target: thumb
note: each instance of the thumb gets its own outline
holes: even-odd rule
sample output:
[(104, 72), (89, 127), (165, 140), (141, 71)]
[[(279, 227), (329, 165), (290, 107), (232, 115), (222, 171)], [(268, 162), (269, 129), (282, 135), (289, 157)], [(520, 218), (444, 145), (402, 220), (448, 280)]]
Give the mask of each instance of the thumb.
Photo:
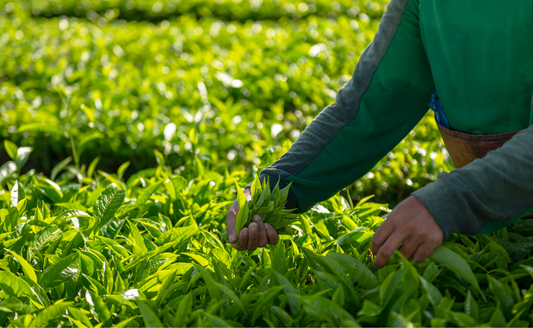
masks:
[(246, 197), (247, 201), (251, 201), (252, 200), (251, 191), (250, 191), (251, 189), (247, 187), (247, 188), (244, 189), (244, 193)]
[(227, 223), (225, 224), (227, 225), (228, 241), (231, 243), (235, 243), (237, 239), (236, 224), (236, 220), (237, 212), (239, 211), (239, 207), (238, 200), (236, 199), (229, 210), (226, 216)]

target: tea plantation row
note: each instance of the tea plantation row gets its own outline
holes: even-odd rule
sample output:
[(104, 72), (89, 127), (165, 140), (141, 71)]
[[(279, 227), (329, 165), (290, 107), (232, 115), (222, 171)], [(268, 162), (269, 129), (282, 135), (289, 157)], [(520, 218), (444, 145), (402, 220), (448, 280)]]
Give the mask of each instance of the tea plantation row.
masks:
[(373, 1), (365, 0), (361, 1), (343, 0), (334, 1), (320, 0), (303, 1), (299, 0), (273, 0), (269, 1), (257, 0), (166, 0), (158, 1), (136, 0), (77, 1), (69, 0), (26, 0), (18, 1), (2, 0), (0, 4), (7, 5), (7, 13), (15, 12), (20, 15), (52, 17), (60, 15), (86, 17), (92, 20), (98, 20), (99, 16), (103, 16), (107, 19), (144, 20), (155, 21), (170, 19), (183, 15), (192, 15), (198, 18), (207, 17), (215, 17), (221, 19), (234, 21), (259, 20), (277, 20), (283, 17), (294, 19), (299, 19), (311, 15), (323, 18), (335, 18), (339, 16), (347, 16), (354, 17), (360, 14), (366, 15), (369, 19), (379, 19), (383, 12), (388, 1), (381, 0)]
[[(127, 180), (123, 179), (124, 166), (114, 175), (90, 168), (87, 172), (78, 172), (75, 181), (60, 179), (53, 181), (39, 174), (14, 175), (5, 182), (9, 190), (0, 193), (0, 255), (0, 325), (13, 327), (38, 326), (108, 327), (225, 326), (409, 326), (527, 326), (532, 324), (533, 286), (533, 261), (531, 255), (533, 225), (527, 220), (513, 225), (513, 233), (506, 230), (478, 237), (453, 236), (444, 245), (437, 248), (428, 261), (417, 264), (402, 258), (399, 252), (383, 269), (375, 270), (369, 248), (373, 233), (383, 220), (380, 214), (389, 212), (385, 205), (362, 201), (354, 206), (338, 195), (312, 209), (292, 225), (293, 235), (282, 235), (279, 244), (250, 252), (238, 252), (219, 238), (225, 227), (225, 214), (234, 197), (235, 181), (246, 182), (247, 172), (235, 170), (230, 174), (223, 164), (207, 169), (198, 161), (189, 174), (176, 175), (165, 165), (138, 172)], [(15, 168), (22, 166), (32, 150), (7, 144)]]

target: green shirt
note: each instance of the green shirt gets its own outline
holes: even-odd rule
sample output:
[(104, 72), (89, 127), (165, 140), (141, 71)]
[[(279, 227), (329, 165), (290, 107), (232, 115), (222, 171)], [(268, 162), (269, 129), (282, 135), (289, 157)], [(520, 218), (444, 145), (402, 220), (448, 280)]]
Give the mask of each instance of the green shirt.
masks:
[(533, 127), (529, 128), (533, 117), (533, 0), (519, 0), (509, 3), (493, 0), (460, 1), (456, 0), (392, 0), (383, 17), (374, 40), (365, 51), (357, 64), (351, 80), (340, 89), (335, 103), (325, 108), (305, 130), (288, 152), (272, 165), (262, 170), (260, 179), (270, 175), (270, 181), (293, 182), (288, 205), (303, 212), (318, 202), (327, 199), (361, 177), (407, 135), (427, 111), (432, 93), (437, 90), (453, 130), (476, 134), (492, 134), (525, 129), (499, 149), (461, 169), (441, 174), (438, 180), (413, 193), (430, 211), (447, 238), (453, 232), (472, 234), (492, 231), (512, 223), (533, 208)]

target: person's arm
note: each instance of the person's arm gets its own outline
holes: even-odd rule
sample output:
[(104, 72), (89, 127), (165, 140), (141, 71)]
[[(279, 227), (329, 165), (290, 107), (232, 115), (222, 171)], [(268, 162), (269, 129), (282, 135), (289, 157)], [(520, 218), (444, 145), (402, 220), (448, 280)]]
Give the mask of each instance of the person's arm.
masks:
[(533, 125), (518, 133), (501, 148), (490, 152), (482, 159), (478, 159), (463, 168), (440, 174), (436, 181), (413, 193), (427, 208), (444, 232), (444, 239), (448, 238), (452, 233), (459, 233), (471, 235), (490, 232), (500, 229), (509, 225), (533, 210)]
[(357, 64), (351, 80), (340, 89), (335, 103), (325, 108), (304, 131), (288, 152), (277, 161), (260, 172), (260, 181), (268, 177), (273, 185), (280, 179), (282, 186), (292, 182), (291, 190), (287, 204), (287, 208), (297, 208), (299, 212), (304, 212), (320, 201), (327, 199), (343, 188), (360, 178), (375, 166), (377, 162), (407, 135), (427, 111), (431, 95), (435, 88), (430, 67), (420, 35), (417, 0), (392, 0), (388, 6), (373, 41), (364, 52)]
[[(327, 199), (365, 174), (383, 157), (410, 132), (428, 110), (428, 104), (435, 87), (430, 67), (421, 38), (418, 13), (419, 0), (392, 0), (388, 6), (373, 41), (364, 52), (357, 64), (351, 80), (338, 91), (336, 102), (323, 110), (304, 131), (288, 152), (270, 166), (260, 172), (260, 181), (268, 177), (272, 186), (279, 181), (282, 187), (292, 182), (286, 208), (297, 208), (297, 212), (304, 212), (320, 201)], [(227, 215), (227, 229), (230, 243), (238, 250), (252, 250), (265, 245), (267, 238), (270, 243), (278, 242), (273, 228), (259, 221), (250, 223), (249, 227), (240, 230), (237, 244), (235, 221), (238, 205), (234, 204)], [(380, 234), (386, 250), (393, 247), (393, 243), (405, 237), (397, 234), (395, 221), (401, 221), (404, 216), (410, 217), (412, 212), (418, 212), (422, 205), (415, 201), (394, 211), (388, 217), (399, 218), (386, 223)], [(425, 245), (436, 246), (438, 238), (432, 241), (420, 236), (430, 233), (435, 236), (442, 233), (427, 211), (416, 216), (417, 220), (412, 222), (419, 234), (409, 234), (410, 238)], [(391, 255), (383, 251), (377, 257), (385, 262)], [(413, 246), (408, 242), (403, 252), (408, 255)], [(426, 253), (416, 253), (415, 257), (425, 260)], [(377, 251), (381, 248), (379, 243), (374, 243), (373, 249)]]

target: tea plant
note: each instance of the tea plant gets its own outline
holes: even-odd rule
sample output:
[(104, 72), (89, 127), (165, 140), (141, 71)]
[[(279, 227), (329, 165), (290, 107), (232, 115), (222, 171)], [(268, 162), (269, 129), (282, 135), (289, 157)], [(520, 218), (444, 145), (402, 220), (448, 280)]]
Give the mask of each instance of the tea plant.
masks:
[(323, 0), (302, 1), (288, 0), (261, 1), (253, 0), (219, 0), (215, 1), (203, 0), (191, 0), (187, 1), (177, 0), (150, 1), (142, 0), (125, 1), (121, 0), (98, 1), (94, 0), (81, 2), (69, 0), (25, 0), (14, 2), (4, 0), (0, 3), (9, 4), (9, 11), (17, 11), (37, 16), (53, 17), (62, 15), (84, 17), (96, 20), (99, 15), (108, 19), (145, 20), (158, 21), (186, 14), (190, 14), (200, 17), (216, 17), (222, 19), (236, 21), (277, 19), (284, 18), (300, 19), (305, 16), (314, 15), (324, 18), (335, 18), (339, 15), (348, 15), (353, 17), (362, 13), (373, 18), (381, 17), (387, 2), (382, 0), (374, 1), (364, 1), (356, 2), (349, 0), (341, 0), (334, 2)]
[[(315, 326), (325, 325), (374, 326), (528, 326), (532, 324), (533, 268), (530, 237), (533, 227), (530, 220), (522, 220), (512, 226), (512, 231), (503, 230), (487, 235), (470, 237), (455, 235), (435, 250), (428, 260), (420, 264), (404, 259), (398, 252), (385, 267), (379, 270), (374, 267), (369, 249), (372, 235), (389, 211), (385, 204), (370, 203), (365, 199), (354, 205), (338, 195), (320, 204), (291, 223), (295, 235), (281, 235), (280, 243), (250, 252), (239, 252), (217, 237), (225, 228), (225, 214), (235, 195), (235, 182), (246, 180), (247, 173), (237, 170), (231, 173), (222, 165), (208, 169), (199, 166), (189, 175), (176, 175), (165, 165), (139, 172), (124, 181), (121, 173), (111, 174), (92, 168), (91, 173), (68, 174), (72, 167), (56, 167), (57, 177), (54, 181), (38, 174), (11, 174), (3, 178), (8, 188), (0, 193), (0, 325), (13, 327), (32, 326), (90, 327), (97, 326)], [(30, 150), (13, 148), (7, 144), (14, 163)]]

